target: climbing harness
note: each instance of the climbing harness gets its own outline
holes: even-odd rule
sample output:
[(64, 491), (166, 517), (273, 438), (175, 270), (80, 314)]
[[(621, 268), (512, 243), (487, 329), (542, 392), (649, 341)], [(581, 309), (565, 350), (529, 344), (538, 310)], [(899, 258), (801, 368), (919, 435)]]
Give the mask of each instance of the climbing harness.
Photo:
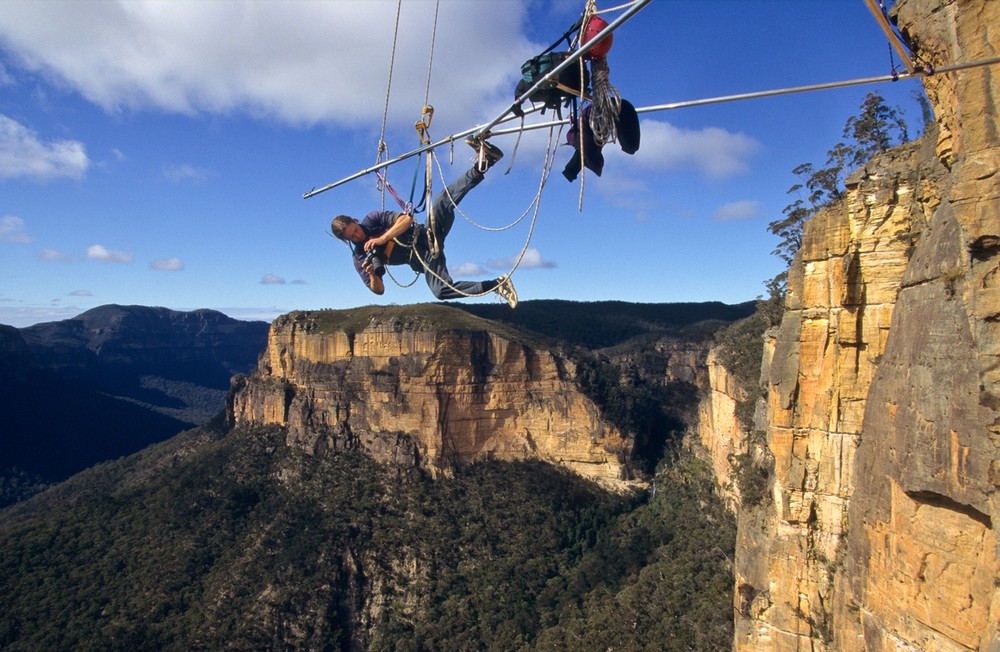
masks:
[[(484, 230), (498, 231), (510, 228), (519, 223), (531, 211), (532, 217), (525, 243), (512, 265), (511, 269), (506, 275), (507, 279), (518, 269), (530, 245), (540, 208), (540, 201), (543, 189), (551, 171), (554, 160), (555, 146), (558, 142), (558, 138), (553, 136), (554, 131), (550, 130), (549, 138), (539, 186), (534, 199), (528, 209), (513, 223), (501, 228), (488, 228), (469, 220), (461, 210), (449, 193), (448, 197), (457, 211), (471, 223)], [(423, 268), (424, 273), (433, 277), (459, 295), (466, 297), (480, 297), (495, 293), (493, 289), (478, 293), (468, 293), (459, 289), (431, 269), (429, 262), (422, 257), (414, 239), (411, 255), (415, 257)], [(438, 168), (442, 175), (442, 182), (444, 176), (439, 161)], [(447, 184), (444, 191), (447, 192)]]

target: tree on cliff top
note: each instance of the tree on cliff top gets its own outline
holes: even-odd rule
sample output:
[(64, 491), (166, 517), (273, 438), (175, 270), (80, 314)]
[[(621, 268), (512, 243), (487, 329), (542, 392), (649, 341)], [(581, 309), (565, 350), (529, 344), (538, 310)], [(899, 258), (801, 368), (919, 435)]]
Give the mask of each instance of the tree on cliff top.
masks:
[[(771, 222), (767, 229), (781, 240), (773, 252), (789, 264), (801, 246), (803, 225), (808, 219), (842, 195), (846, 173), (862, 165), (872, 157), (910, 140), (901, 109), (889, 107), (878, 91), (868, 93), (861, 106), (859, 114), (848, 119), (843, 129), (843, 135), (849, 141), (836, 143), (827, 153), (826, 167), (818, 169), (811, 163), (801, 164), (791, 171), (803, 181), (794, 185), (786, 192), (796, 199), (781, 211), (785, 217)], [(776, 280), (783, 285), (785, 275), (784, 271)]]

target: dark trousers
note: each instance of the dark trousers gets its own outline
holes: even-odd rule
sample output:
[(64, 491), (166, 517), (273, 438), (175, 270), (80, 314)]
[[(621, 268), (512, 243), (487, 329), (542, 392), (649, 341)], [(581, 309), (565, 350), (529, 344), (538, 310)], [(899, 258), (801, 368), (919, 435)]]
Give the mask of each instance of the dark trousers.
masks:
[(442, 191), (435, 197), (432, 207), (434, 217), (433, 226), (439, 253), (435, 257), (428, 247), (421, 247), (421, 254), (427, 267), (425, 271), (426, 283), (436, 298), (446, 300), (461, 298), (468, 295), (479, 295), (488, 290), (483, 281), (454, 281), (448, 271), (444, 249), (445, 240), (455, 221), (455, 208), (470, 190), (482, 181), (483, 175), (471, 169), (448, 186), (447, 191)]

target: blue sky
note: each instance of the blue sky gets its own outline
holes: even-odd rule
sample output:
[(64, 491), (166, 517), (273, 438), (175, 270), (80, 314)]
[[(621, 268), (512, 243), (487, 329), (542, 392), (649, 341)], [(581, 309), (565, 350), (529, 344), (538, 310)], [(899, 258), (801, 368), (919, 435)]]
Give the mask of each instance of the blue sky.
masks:
[[(238, 318), (268, 320), (290, 310), (433, 301), (422, 279), (407, 289), (390, 282), (381, 298), (368, 292), (352, 269), (345, 246), (328, 235), (330, 218), (342, 212), (359, 217), (382, 204), (371, 175), (305, 200), (301, 195), (374, 164), (384, 111), (396, 1), (188, 1), (184, 2), (7, 0), (0, 4), (0, 323), (21, 327), (70, 317), (105, 303), (216, 309)], [(570, 183), (559, 174), (572, 152), (560, 146), (532, 229), (531, 214), (509, 231), (487, 231), (459, 217), (447, 243), (448, 258), (456, 278), (496, 277), (527, 247), (513, 280), (522, 299), (741, 302), (766, 293), (763, 283), (783, 269), (766, 226), (791, 202), (792, 169), (803, 162), (822, 163), (869, 91), (878, 90), (919, 132), (918, 81), (904, 81), (642, 114), (642, 147), (633, 157), (608, 144), (604, 172)], [(618, 30), (608, 58), (611, 84), (636, 107), (890, 74), (889, 44), (862, 0), (654, 0)], [(435, 4), (429, 0), (403, 0), (385, 135), (391, 157), (413, 149), (431, 67), (429, 102), (436, 108), (430, 134), (436, 140), (487, 122), (509, 106), (522, 62), (557, 39), (583, 10), (583, 1), (440, 0), (433, 60), (429, 59)], [(508, 156), (461, 205), (470, 220), (493, 228), (508, 225), (528, 208), (538, 189), (549, 131), (525, 132), (514, 157), (514, 135), (493, 138)], [(472, 150), (460, 143), (437, 150), (446, 181), (465, 171)], [(415, 158), (390, 168), (390, 180), (406, 195), (417, 163)], [(414, 276), (404, 268), (395, 278), (404, 285)]]

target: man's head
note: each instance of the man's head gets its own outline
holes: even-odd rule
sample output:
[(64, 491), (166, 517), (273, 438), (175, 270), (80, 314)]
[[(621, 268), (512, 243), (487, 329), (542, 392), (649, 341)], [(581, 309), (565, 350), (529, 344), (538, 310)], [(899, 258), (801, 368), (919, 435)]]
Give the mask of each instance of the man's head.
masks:
[(338, 215), (331, 221), (331, 230), (334, 236), (342, 240), (358, 243), (367, 239), (365, 232), (354, 218), (346, 215)]

